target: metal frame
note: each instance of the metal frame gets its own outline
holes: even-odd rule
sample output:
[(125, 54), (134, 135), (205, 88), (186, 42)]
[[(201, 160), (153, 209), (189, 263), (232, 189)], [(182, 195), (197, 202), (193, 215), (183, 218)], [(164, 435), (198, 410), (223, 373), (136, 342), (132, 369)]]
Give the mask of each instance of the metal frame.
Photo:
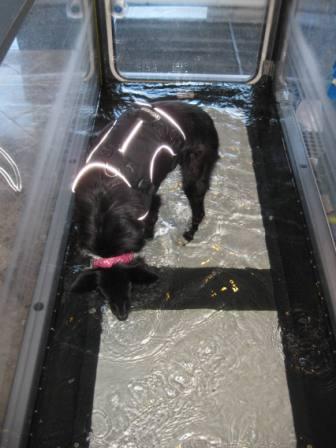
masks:
[(281, 5), (281, 1), (269, 0), (269, 4), (267, 9), (264, 33), (262, 46), (259, 55), (259, 62), (256, 74), (251, 77), (247, 75), (229, 75), (207, 74), (177, 74), (155, 73), (148, 74), (148, 77), (143, 77), (143, 73), (139, 74), (132, 72), (129, 77), (122, 76), (118, 71), (115, 65), (115, 56), (113, 38), (113, 31), (111, 19), (111, 0), (104, 0), (104, 10), (108, 55), (109, 67), (114, 78), (121, 82), (150, 82), (154, 81), (163, 82), (228, 82), (256, 84), (264, 74), (264, 64), (270, 52), (270, 44), (274, 35), (276, 26), (278, 13)]
[(12, 3), (11, 4), (11, 0), (7, 0), (8, 4), (10, 4), (10, 8), (14, 11), (13, 18), (11, 22), (5, 17), (7, 23), (7, 27), (5, 27), (5, 31), (1, 37), (0, 44), (0, 63), (5, 56), (16, 35), (18, 30), (29, 11), (35, 0), (21, 0), (21, 4), (19, 5)]

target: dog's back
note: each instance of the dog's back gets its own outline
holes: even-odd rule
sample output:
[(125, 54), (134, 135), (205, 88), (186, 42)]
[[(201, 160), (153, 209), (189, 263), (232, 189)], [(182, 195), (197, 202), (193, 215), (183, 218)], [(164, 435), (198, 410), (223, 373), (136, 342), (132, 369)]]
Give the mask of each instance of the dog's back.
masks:
[(216, 149), (218, 148), (218, 136), (215, 127), (211, 118), (204, 110), (197, 106), (178, 101), (161, 101), (153, 103), (153, 107), (157, 108), (166, 112), (175, 119), (185, 134), (186, 138), (186, 146), (189, 146), (190, 142), (192, 145), (204, 143)]

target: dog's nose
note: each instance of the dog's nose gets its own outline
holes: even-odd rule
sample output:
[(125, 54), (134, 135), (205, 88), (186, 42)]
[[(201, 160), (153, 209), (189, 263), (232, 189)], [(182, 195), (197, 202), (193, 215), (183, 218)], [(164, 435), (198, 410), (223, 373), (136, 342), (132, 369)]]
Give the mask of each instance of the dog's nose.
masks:
[(118, 320), (123, 321), (124, 321), (128, 318), (129, 312), (129, 305), (127, 301), (124, 302), (120, 304), (111, 304), (112, 312), (114, 313)]
[(116, 316), (118, 319), (118, 320), (123, 321), (127, 320), (128, 316), (128, 312), (124, 314), (120, 314)]

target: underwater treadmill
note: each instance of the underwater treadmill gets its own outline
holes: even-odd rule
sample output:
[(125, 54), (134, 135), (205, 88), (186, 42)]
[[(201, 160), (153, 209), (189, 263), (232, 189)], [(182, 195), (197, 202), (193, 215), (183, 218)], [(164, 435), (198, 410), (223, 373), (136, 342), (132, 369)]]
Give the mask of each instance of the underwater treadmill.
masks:
[[(0, 317), (2, 332), (0, 367), (0, 448), (110, 447), (117, 448), (179, 447), (330, 448), (336, 447), (336, 342), (336, 251), (336, 163), (334, 151), (336, 139), (336, 61), (334, 49), (336, 10), (334, 2), (255, 0), (129, 0), (5, 0), (0, 8), (0, 198), (2, 206), (0, 241)], [(74, 196), (70, 187), (102, 131), (131, 106), (165, 99), (197, 104), (211, 116), (219, 137), (219, 156), (205, 201), (206, 216), (192, 242), (186, 244), (182, 236), (190, 220), (189, 206), (182, 191), (180, 170), (173, 171), (159, 188), (162, 202), (154, 237), (140, 253), (159, 280), (148, 286), (133, 284), (130, 315), (126, 321), (119, 321), (97, 289), (76, 294), (71, 286), (88, 264), (85, 255), (78, 250), (78, 230), (73, 220)]]

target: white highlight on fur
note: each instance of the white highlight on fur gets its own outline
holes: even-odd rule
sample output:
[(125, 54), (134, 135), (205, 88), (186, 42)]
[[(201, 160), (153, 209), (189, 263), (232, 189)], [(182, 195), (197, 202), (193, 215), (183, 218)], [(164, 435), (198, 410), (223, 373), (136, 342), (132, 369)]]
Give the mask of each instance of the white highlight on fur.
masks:
[(89, 155), (86, 160), (86, 163), (88, 163), (91, 159), (94, 154), (99, 148), (101, 145), (107, 138), (110, 133), (114, 127), (116, 123), (116, 120), (113, 124), (103, 136), (96, 146), (94, 147)]
[(145, 214), (139, 217), (138, 220), (141, 221), (145, 219), (148, 215), (149, 213), (149, 209)]
[(163, 150), (163, 149), (169, 152), (171, 156), (176, 156), (175, 152), (168, 146), (166, 145), (161, 145), (161, 146), (157, 148), (151, 160), (150, 165), (150, 179), (152, 183), (153, 181), (153, 177), (154, 165), (156, 157), (157, 157), (161, 150)]
[(22, 181), (19, 169), (17, 165), (10, 155), (1, 147), (0, 148), (0, 153), (7, 162), (11, 167), (14, 173), (15, 180), (13, 180), (13, 179), (9, 173), (2, 167), (0, 167), (0, 173), (4, 178), (10, 187), (16, 192), (21, 192), (22, 190)]
[(131, 131), (130, 133), (119, 150), (118, 151), (123, 154), (126, 152), (127, 148), (131, 141), (133, 139), (140, 129), (143, 123), (143, 120), (140, 120), (134, 127)]
[(89, 172), (95, 169), (104, 169), (106, 174), (108, 175), (108, 173), (112, 174), (121, 178), (128, 187), (131, 188), (131, 184), (130, 183), (127, 179), (118, 169), (107, 163), (98, 162), (94, 162), (84, 166), (80, 171), (76, 177), (72, 185), (72, 192), (75, 193), (76, 188), (81, 179)]
[(186, 139), (186, 137), (183, 131), (176, 121), (166, 112), (164, 111), (160, 108), (155, 107), (154, 110), (156, 111), (165, 118), (172, 124), (176, 127), (183, 137), (185, 141)]

